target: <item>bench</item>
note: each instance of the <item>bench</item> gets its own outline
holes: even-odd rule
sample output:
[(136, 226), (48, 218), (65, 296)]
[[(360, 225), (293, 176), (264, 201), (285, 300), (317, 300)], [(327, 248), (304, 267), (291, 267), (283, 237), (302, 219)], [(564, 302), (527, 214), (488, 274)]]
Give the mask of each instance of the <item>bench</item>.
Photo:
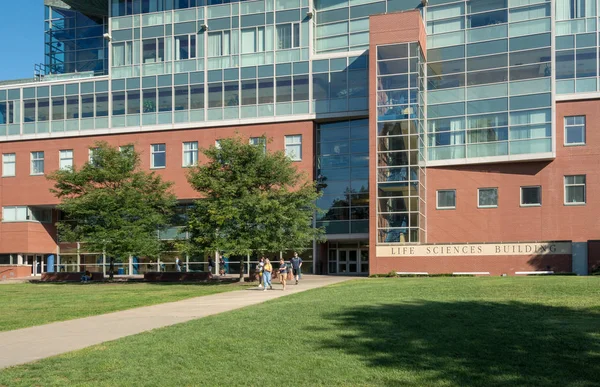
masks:
[(519, 271), (515, 272), (515, 275), (547, 275), (554, 274), (554, 271)]
[(205, 281), (209, 280), (213, 278), (212, 273), (208, 272), (148, 272), (144, 274), (144, 281), (151, 282), (183, 282), (185, 281), (190, 282)]
[[(60, 272), (56, 273), (43, 273), (41, 277), (41, 282), (80, 282), (84, 272)], [(102, 272), (91, 272), (91, 281), (104, 281), (104, 276)]]

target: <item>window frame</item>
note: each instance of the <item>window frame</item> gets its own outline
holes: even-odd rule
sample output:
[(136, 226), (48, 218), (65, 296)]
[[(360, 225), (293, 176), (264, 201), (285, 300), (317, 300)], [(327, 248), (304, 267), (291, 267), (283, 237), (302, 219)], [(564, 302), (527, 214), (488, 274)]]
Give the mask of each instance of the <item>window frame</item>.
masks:
[[(16, 175), (16, 153), (3, 153), (2, 156), (2, 177), (15, 177)], [(11, 174), (6, 174), (6, 165), (8, 164), (12, 164), (13, 166), (13, 173)], [(6, 156), (10, 156), (10, 155), (14, 156), (12, 161), (8, 161), (6, 160)]]
[[(439, 210), (455, 210), (457, 206), (457, 193), (456, 189), (440, 189), (436, 190), (436, 209)], [(439, 201), (439, 194), (443, 192), (453, 192), (454, 194), (454, 206), (443, 206), (445, 207), (440, 206)]]
[[(61, 149), (63, 150), (59, 150), (59, 170), (68, 170), (73, 168), (74, 164), (74, 153), (73, 149)], [(67, 166), (70, 168), (66, 168), (63, 164), (64, 159), (65, 160), (70, 160), (70, 165)], [(64, 157), (63, 154), (65, 152), (70, 152), (70, 158)]]
[[(275, 50), (282, 50), (295, 49), (300, 48), (301, 44), (300, 42), (301, 38), (301, 23), (297, 22), (289, 22), (283, 23), (275, 24)], [(286, 47), (280, 46), (279, 30), (278, 27), (282, 28), (285, 26), (289, 26), (290, 30), (290, 46)]]
[[(198, 50), (197, 46), (198, 42), (198, 35), (194, 34), (182, 34), (173, 36), (173, 61), (182, 60), (190, 60), (198, 58)], [(184, 59), (180, 58), (181, 50), (180, 38), (181, 39), (185, 37), (187, 37), (187, 49), (188, 57)], [(193, 39), (193, 44), (191, 43)], [(177, 46), (179, 42), (179, 47)]]
[[(155, 64), (162, 63), (166, 62), (166, 46), (165, 37), (156, 37), (150, 38), (141, 39), (141, 64)], [(154, 41), (154, 61), (146, 61), (146, 59), (150, 59), (150, 57), (146, 58), (144, 55), (145, 51), (144, 50), (144, 42), (148, 42), (152, 40)], [(162, 53), (161, 50), (161, 40), (162, 42)]]
[[(302, 135), (303, 134), (295, 134), (291, 135), (285, 135), (284, 138), (284, 152), (287, 157), (290, 158), (291, 161), (298, 162), (302, 161), (303, 154)], [(293, 146), (299, 146), (300, 150), (300, 155), (295, 158), (291, 157), (288, 153), (288, 145)], [(288, 143), (287, 140), (289, 138), (297, 138), (295, 137), (299, 138), (299, 142)]]
[[(563, 145), (567, 147), (574, 146), (582, 146), (586, 145), (587, 124), (586, 115), (574, 115), (572, 116), (564, 116), (563, 121), (564, 132)], [(582, 136), (583, 142), (568, 142), (567, 135), (569, 127), (570, 128), (582, 127)], [(575, 124), (567, 125), (567, 118), (578, 118), (583, 117), (583, 125), (579, 124)]]
[[(182, 142), (182, 167), (185, 168), (189, 168), (198, 165), (198, 160), (199, 146), (198, 141), (189, 141), (187, 142)], [(191, 164), (186, 164), (186, 154), (190, 154), (188, 153), (195, 154), (194, 160), (196, 160)], [(195, 149), (186, 149), (186, 144), (195, 144)]]
[[(207, 54), (207, 58), (217, 58), (224, 57), (232, 55), (231, 50), (232, 44), (231, 46), (232, 35), (230, 30), (220, 30), (216, 31), (208, 32), (207, 37), (207, 47), (211, 36), (215, 36), (219, 33), (221, 36), (220, 41), (220, 45), (218, 55), (211, 55), (210, 50)], [(227, 53), (223, 52), (227, 51)], [(227, 48), (227, 50), (224, 49)]]
[[(150, 147), (150, 168), (153, 169), (165, 169), (166, 167), (167, 162), (166, 157), (166, 143), (159, 143), (155, 144), (151, 144)], [(164, 166), (156, 166), (155, 163), (154, 156), (160, 153), (164, 153), (165, 157), (164, 164)], [(159, 150), (157, 151), (154, 150), (154, 146), (162, 146), (160, 145), (164, 146), (164, 150), (162, 151)]]
[[(41, 176), (45, 174), (45, 155), (44, 151), (31, 151), (30, 154), (30, 175), (33, 176)], [(34, 173), (34, 163), (39, 162), (41, 161), (42, 166), (41, 171), (42, 169), (42, 172)], [(42, 158), (33, 158), (35, 153), (38, 157), (40, 153), (41, 154)]]
[(264, 136), (261, 136), (257, 137), (250, 137), (249, 140), (249, 144), (251, 145), (258, 146), (262, 147), (262, 150), (264, 154), (266, 154), (267, 146), (267, 142), (265, 137)]
[[(564, 197), (563, 196), (564, 201), (564, 205), (569, 206), (581, 206), (586, 205), (587, 201), (587, 178), (586, 174), (579, 174), (577, 175), (565, 175), (563, 181), (564, 187), (563, 191)], [(583, 202), (567, 202), (567, 187), (577, 187), (579, 186), (583, 186)], [(567, 177), (581, 177), (582, 175), (584, 179), (584, 183), (577, 183), (567, 184)]]
[[(484, 187), (482, 188), (478, 188), (477, 191), (477, 207), (480, 208), (484, 209), (489, 208), (498, 208), (499, 195), (498, 188), (499, 187)], [(496, 192), (496, 204), (494, 205), (481, 205), (480, 198), (481, 198), (480, 193), (481, 190), (495, 190)]]
[[(536, 185), (532, 186), (521, 186), (520, 189), (520, 207), (541, 207), (542, 205), (542, 186), (540, 185)], [(526, 189), (532, 189), (530, 188), (535, 188), (539, 189), (539, 203), (531, 204), (529, 204), (523, 203), (523, 190)]]
[[(240, 28), (240, 42), (242, 43), (240, 49), (240, 55), (247, 55), (264, 52), (266, 51), (266, 33), (265, 26), (254, 26), (250, 27)], [(253, 31), (254, 39), (253, 45), (254, 50), (245, 52), (243, 42), (244, 42), (243, 37), (244, 32), (247, 33)], [(262, 40), (261, 37), (261, 32), (262, 34)]]

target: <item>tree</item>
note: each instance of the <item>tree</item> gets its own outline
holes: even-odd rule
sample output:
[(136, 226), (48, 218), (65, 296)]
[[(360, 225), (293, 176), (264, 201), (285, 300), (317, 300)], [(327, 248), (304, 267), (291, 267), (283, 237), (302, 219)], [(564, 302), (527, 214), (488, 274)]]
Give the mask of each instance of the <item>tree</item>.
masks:
[[(250, 144), (239, 137), (220, 140), (219, 148), (214, 146), (201, 151), (208, 159), (207, 163), (192, 168), (188, 174), (188, 180), (191, 185), (201, 196), (190, 211), (187, 230), (190, 234), (190, 248), (196, 251), (224, 251), (234, 255), (245, 255), (255, 252), (275, 252), (287, 249), (306, 246), (316, 238), (320, 239), (323, 229), (313, 227), (313, 217), (317, 210), (316, 199), (320, 196), (314, 183), (296, 169), (291, 160), (282, 152), (268, 153), (264, 151), (264, 147)], [(243, 262), (240, 271), (240, 281), (243, 281)]]
[(80, 169), (74, 168), (55, 171), (49, 175), (48, 179), (54, 181), (54, 188), (50, 190), (62, 202), (57, 206), (64, 213), (65, 221), (58, 222), (57, 226), (60, 240), (83, 242), (88, 250), (105, 252), (110, 257), (123, 257), (131, 255), (157, 257), (161, 250), (161, 242), (158, 236), (158, 230), (167, 226), (177, 202), (175, 196), (171, 191), (172, 183), (163, 181), (161, 176), (140, 170), (140, 157), (131, 146), (124, 147), (120, 150), (103, 142), (99, 142), (93, 147), (91, 161), (84, 164)]

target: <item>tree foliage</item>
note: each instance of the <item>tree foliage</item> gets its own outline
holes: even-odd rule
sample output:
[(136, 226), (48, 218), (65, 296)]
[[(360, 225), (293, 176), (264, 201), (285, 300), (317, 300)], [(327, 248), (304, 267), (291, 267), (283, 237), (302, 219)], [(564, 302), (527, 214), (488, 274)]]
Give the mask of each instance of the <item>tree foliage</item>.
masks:
[(176, 203), (176, 197), (171, 191), (172, 182), (164, 182), (160, 176), (140, 170), (140, 158), (131, 145), (120, 150), (103, 142), (98, 142), (93, 149), (92, 161), (86, 163), (79, 169), (75, 168), (55, 171), (47, 177), (55, 183), (51, 192), (62, 201), (57, 207), (64, 212), (65, 220), (58, 223), (59, 239), (66, 241), (78, 241), (84, 243), (87, 251), (104, 251), (112, 257), (125, 257), (129, 255), (156, 256), (161, 252), (161, 243), (158, 237), (158, 229), (167, 226)]
[(317, 208), (315, 202), (319, 195), (313, 182), (297, 170), (292, 161), (282, 152), (266, 153), (262, 147), (249, 144), (240, 137), (221, 140), (219, 146), (201, 150), (209, 161), (191, 169), (188, 175), (188, 180), (192, 187), (201, 194), (202, 198), (196, 201), (189, 215), (188, 229), (191, 247), (197, 251), (225, 251), (232, 255), (245, 255), (254, 251), (271, 252), (307, 246), (316, 238), (320, 239), (323, 230), (312, 226), (312, 220)]

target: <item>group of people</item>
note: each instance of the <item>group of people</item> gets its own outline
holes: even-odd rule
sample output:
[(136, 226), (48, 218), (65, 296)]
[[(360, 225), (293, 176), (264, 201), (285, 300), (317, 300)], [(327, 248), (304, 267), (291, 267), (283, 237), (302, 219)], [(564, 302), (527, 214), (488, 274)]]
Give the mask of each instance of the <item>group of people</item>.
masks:
[[(296, 251), (288, 264), (282, 257), (279, 261), (279, 266), (277, 272), (280, 282), (283, 286), (283, 290), (286, 290), (287, 281), (295, 279), (296, 286), (299, 282), (301, 274), (302, 259), (299, 257)], [(259, 274), (259, 288), (263, 288), (263, 292), (269, 289), (273, 290), (272, 282), (272, 278), (274, 271), (273, 265), (269, 259), (263, 256), (261, 257), (257, 266), (257, 274)]]

